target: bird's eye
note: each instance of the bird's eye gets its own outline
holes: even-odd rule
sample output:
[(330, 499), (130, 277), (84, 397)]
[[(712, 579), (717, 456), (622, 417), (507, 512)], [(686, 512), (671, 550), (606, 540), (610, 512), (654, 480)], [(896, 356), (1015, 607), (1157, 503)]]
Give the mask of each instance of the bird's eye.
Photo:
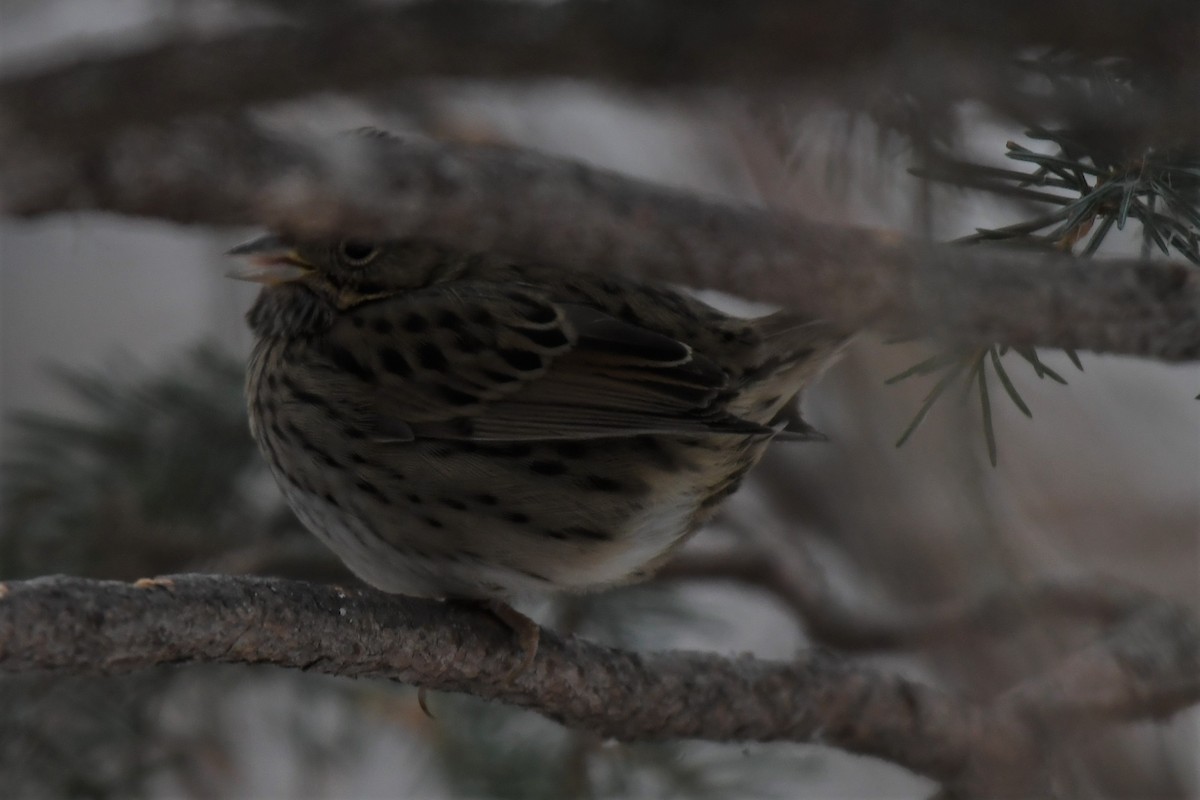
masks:
[(362, 266), (373, 260), (380, 252), (379, 246), (373, 243), (355, 240), (346, 240), (339, 243), (338, 248), (340, 254), (347, 263), (353, 266)]

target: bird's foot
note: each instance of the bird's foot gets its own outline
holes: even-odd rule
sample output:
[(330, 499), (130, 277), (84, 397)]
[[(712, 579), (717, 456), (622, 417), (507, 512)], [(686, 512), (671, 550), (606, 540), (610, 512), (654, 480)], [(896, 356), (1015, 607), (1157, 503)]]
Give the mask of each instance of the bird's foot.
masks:
[(486, 611), (511, 630), (515, 636), (522, 652), (521, 658), (505, 676), (503, 684), (508, 685), (530, 668), (538, 652), (540, 637), (540, 625), (502, 600), (494, 599), (460, 598), (450, 598), (450, 602), (468, 605)]
[(539, 649), (540, 637), (540, 626), (533, 620), (504, 601), (492, 599), (483, 602), (483, 607), (491, 613), (514, 633), (523, 656), (507, 674), (504, 681), (507, 686), (531, 667)]
[[(456, 598), (447, 598), (447, 602), (468, 606), (485, 611), (490, 614), (512, 631), (522, 652), (521, 658), (505, 675), (502, 682), (504, 686), (509, 686), (521, 675), (530, 668), (538, 652), (540, 639), (540, 626), (533, 620), (515, 609), (506, 602), (496, 599)], [(431, 719), (436, 719), (429, 709), (427, 703), (427, 693), (425, 687), (419, 687), (417, 697), (419, 708)]]

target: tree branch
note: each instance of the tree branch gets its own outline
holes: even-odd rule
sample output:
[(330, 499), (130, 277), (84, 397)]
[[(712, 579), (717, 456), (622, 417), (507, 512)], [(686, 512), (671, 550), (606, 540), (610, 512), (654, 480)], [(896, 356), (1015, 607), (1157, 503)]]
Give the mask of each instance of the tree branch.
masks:
[(307, 236), (422, 236), (464, 249), (493, 250), (567, 266), (717, 288), (756, 299), (783, 304), (842, 324), (848, 331), (870, 326), (888, 334), (941, 336), (954, 341), (1081, 349), (1181, 360), (1200, 359), (1200, 271), (1183, 265), (1142, 260), (1091, 260), (1009, 253), (996, 249), (930, 245), (887, 232), (827, 225), (746, 206), (720, 203), (570, 161), (513, 149), (344, 136), (325, 143), (269, 136), (246, 124), (210, 123), (124, 133), (93, 151), (68, 151), (23, 138), (0, 143), (0, 203), (9, 213), (38, 214), (74, 209), (98, 209), (191, 222), (267, 225)]
[(7, 671), (125, 672), (162, 664), (201, 663), (263, 663), (347, 676), (388, 678), (432, 689), (459, 691), (534, 709), (565, 724), (627, 741), (678, 738), (815, 741), (893, 760), (924, 774), (948, 779), (967, 763), (977, 711), (955, 707), (945, 696), (927, 687), (853, 668), (831, 654), (815, 653), (788, 664), (681, 652), (642, 654), (622, 652), (544, 631), (534, 664), (508, 684), (508, 671), (522, 656), (511, 632), (485, 612), (437, 602), (271, 579), (178, 575), (164, 589), (62, 577), (10, 583), (0, 602), (0, 669)]
[(683, 652), (629, 653), (544, 631), (532, 666), (509, 682), (508, 671), (522, 657), (512, 632), (484, 611), (425, 600), (272, 579), (189, 575), (139, 585), (61, 577), (0, 584), (0, 670), (121, 673), (165, 664), (218, 663), (270, 664), (345, 676), (387, 678), (432, 689), (462, 691), (535, 710), (567, 725), (626, 741), (675, 738), (815, 742), (885, 759), (937, 780), (974, 790), (1026, 792), (1041, 785), (1042, 734), (1049, 722), (1041, 708), (1090, 710), (1092, 718), (1161, 716), (1200, 701), (1200, 626), (1185, 612), (1160, 602), (1113, 635), (1114, 648), (1095, 647), (1074, 656), (1063, 669), (1017, 689), (989, 710), (912, 681), (854, 666), (833, 654), (815, 650), (787, 663)]
[(715, 84), (764, 89), (792, 86), (801, 79), (817, 91), (845, 91), (847, 82), (894, 84), (898, 95), (936, 96), (943, 104), (980, 96), (1005, 109), (1039, 106), (1038, 92), (1022, 91), (1012, 72), (1012, 54), (1038, 47), (1093, 58), (1128, 58), (1155, 76), (1156, 94), (1124, 122), (1161, 137), (1165, 129), (1192, 135), (1200, 131), (1200, 113), (1189, 112), (1200, 85), (1200, 59), (1195, 37), (1200, 13), (1190, 0), (1091, 0), (1084, 25), (1073, 0), (1005, 0), (1001, 2), (930, 3), (917, 0), (720, 1), (670, 0), (568, 0), (550, 5), (476, 0), (436, 0), (402, 5), (299, 15), (286, 25), (251, 29), (199, 41), (170, 41), (126, 55), (97, 57), (0, 83), (0, 106), (32, 135), (79, 142), (99, 131), (203, 112), (223, 113), (248, 105), (328, 91), (378, 91), (415, 78), (533, 79), (555, 77), (601, 81), (639, 87)]
[(1195, 615), (1182, 607), (1160, 600), (1144, 604), (1136, 613), (1131, 613), (1102, 639), (1068, 658), (1051, 672), (1026, 681), (1006, 693), (996, 705), (1036, 715), (1057, 727), (1086, 726), (1110, 719), (1165, 718), (1181, 708), (1200, 701), (1200, 624)]

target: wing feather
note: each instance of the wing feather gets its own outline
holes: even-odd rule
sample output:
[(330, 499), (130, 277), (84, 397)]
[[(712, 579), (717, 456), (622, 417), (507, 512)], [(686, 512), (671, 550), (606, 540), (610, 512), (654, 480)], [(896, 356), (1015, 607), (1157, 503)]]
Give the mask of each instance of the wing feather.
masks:
[(535, 290), (507, 289), (484, 283), (458, 283), (451, 288), (437, 287), (370, 303), (340, 318), (330, 335), (330, 348), (362, 354), (366, 400), (381, 432), (406, 430), (416, 438), (523, 440), (614, 437), (653, 433), (774, 433), (774, 429), (733, 417), (721, 409), (720, 394), (728, 387), (728, 376), (716, 363), (673, 337), (616, 318), (589, 306), (554, 302)]

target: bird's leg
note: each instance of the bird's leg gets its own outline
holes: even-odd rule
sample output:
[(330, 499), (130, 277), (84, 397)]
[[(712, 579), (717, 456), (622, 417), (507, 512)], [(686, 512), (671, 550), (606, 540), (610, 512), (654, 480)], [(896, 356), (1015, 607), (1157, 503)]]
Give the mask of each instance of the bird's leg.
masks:
[(505, 685), (510, 684), (531, 666), (537, 654), (540, 640), (540, 628), (537, 623), (502, 600), (497, 599), (457, 598), (448, 598), (448, 601), (474, 607), (489, 613), (513, 632), (522, 651), (522, 656), (519, 662), (509, 671), (504, 680)]
[[(540, 636), (540, 625), (502, 600), (455, 597), (447, 597), (446, 602), (486, 611), (507, 627), (513, 632), (522, 651), (522, 656), (519, 662), (512, 667), (503, 679), (504, 686), (508, 686), (531, 666), (538, 651)], [(427, 692), (425, 687), (418, 687), (418, 704), (425, 715), (431, 719), (436, 719), (429, 709), (427, 703)]]
[(505, 684), (509, 684), (531, 667), (538, 651), (540, 639), (540, 626), (530, 618), (520, 612), (504, 601), (493, 599), (484, 601), (483, 607), (509, 628), (517, 638), (518, 644), (522, 651), (522, 658), (509, 672), (505, 679)]

